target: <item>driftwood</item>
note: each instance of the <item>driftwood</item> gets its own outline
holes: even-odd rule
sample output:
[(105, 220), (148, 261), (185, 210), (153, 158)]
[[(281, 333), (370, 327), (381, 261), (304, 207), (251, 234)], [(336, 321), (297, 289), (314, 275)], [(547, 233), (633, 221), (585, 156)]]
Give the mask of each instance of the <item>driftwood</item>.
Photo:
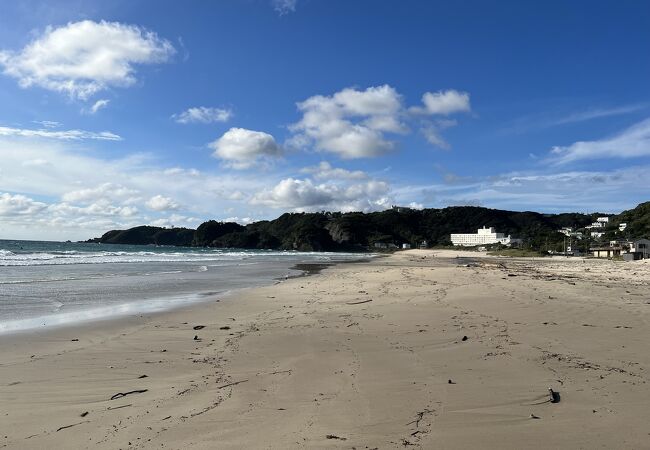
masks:
[(364, 300), (352, 302), (346, 302), (346, 304), (351, 305), (361, 304), (370, 302), (374, 301), (371, 299), (366, 299), (368, 300)]
[(73, 424), (60, 427), (56, 430), (56, 432), (61, 431), (61, 430), (76, 426), (82, 424), (91, 422), (89, 421), (84, 421), (82, 422), (81, 422)]
[(110, 400), (113, 400), (121, 398), (131, 394), (143, 393), (148, 391), (148, 389), (142, 389), (138, 390), (134, 390), (122, 393), (123, 392), (117, 393), (110, 398)]
[(115, 407), (108, 407), (107, 410), (114, 410), (123, 408), (132, 406), (132, 404), (125, 404), (127, 405), (123, 405)]
[(423, 419), (424, 415), (429, 414), (435, 412), (426, 408), (425, 410), (421, 411), (416, 414), (417, 415), (416, 419), (404, 425), (408, 426), (408, 425), (414, 424), (417, 429), (419, 426), (420, 421)]
[(343, 440), (344, 441), (348, 439), (346, 438), (337, 436), (335, 435), (330, 434), (326, 435), (326, 438), (329, 439)]
[(242, 380), (230, 383), (217, 387), (217, 389), (221, 389), (232, 386), (236, 385), (249, 381), (249, 380), (245, 379), (247, 380)]

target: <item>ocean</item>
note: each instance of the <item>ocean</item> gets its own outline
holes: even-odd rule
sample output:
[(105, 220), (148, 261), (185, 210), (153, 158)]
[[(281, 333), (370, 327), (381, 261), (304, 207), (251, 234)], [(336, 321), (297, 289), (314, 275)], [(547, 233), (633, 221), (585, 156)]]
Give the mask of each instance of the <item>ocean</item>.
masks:
[(276, 280), (300, 274), (299, 270), (293, 268), (296, 264), (344, 262), (368, 258), (370, 254), (190, 248), (161, 246), (140, 246), (85, 243), (0, 240), (0, 333), (68, 325), (113, 317), (163, 311), (202, 301), (234, 290), (270, 284)]

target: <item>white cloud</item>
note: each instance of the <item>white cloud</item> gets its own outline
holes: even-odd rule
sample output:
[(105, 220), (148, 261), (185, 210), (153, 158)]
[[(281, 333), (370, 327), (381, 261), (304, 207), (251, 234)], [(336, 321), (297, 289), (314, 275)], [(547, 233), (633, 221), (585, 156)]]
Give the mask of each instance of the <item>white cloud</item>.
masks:
[(283, 152), (281, 148), (276, 142), (272, 135), (264, 132), (248, 130), (241, 128), (231, 128), (218, 139), (208, 145), (214, 150), (214, 156), (226, 161), (228, 166), (237, 169), (244, 169), (249, 168), (257, 164), (263, 160), (267, 161), (272, 158), (277, 158), (281, 156)]
[(439, 147), (445, 150), (449, 150), (451, 147), (449, 143), (441, 136), (441, 131), (457, 125), (457, 120), (442, 119), (426, 123), (420, 130), (420, 131), (428, 142), (435, 146)]
[(282, 180), (272, 188), (261, 191), (252, 198), (251, 203), (264, 205), (280, 209), (290, 209), (296, 211), (317, 211), (321, 210), (352, 211), (362, 211), (366, 212), (385, 209), (389, 207), (391, 203), (389, 196), (389, 185), (382, 181), (372, 180), (362, 183), (343, 185), (331, 183), (315, 184), (309, 179), (300, 179), (288, 178)]
[(241, 225), (247, 225), (256, 221), (254, 219), (250, 217), (239, 217), (235, 216), (233, 217), (228, 217), (224, 219), (223, 218), (223, 222), (233, 222), (237, 223)]
[(37, 137), (53, 139), (68, 140), (82, 140), (87, 139), (98, 140), (121, 141), (122, 139), (120, 136), (108, 131), (98, 132), (79, 130), (54, 131), (46, 129), (25, 129), (6, 127), (0, 126), (0, 136), (11, 137), (11, 136), (26, 137)]
[(70, 191), (63, 194), (61, 199), (65, 202), (82, 203), (91, 203), (101, 201), (125, 201), (133, 198), (139, 195), (139, 190), (131, 189), (121, 185), (109, 182), (106, 182), (94, 187)]
[(127, 218), (135, 216), (138, 212), (138, 208), (134, 206), (124, 206), (114, 205), (106, 200), (100, 200), (83, 207), (72, 205), (65, 203), (52, 204), (48, 206), (48, 211), (58, 216), (81, 216), (85, 215), (94, 216), (119, 216)]
[(46, 128), (57, 128), (63, 125), (59, 122), (55, 121), (41, 120), (43, 121), (33, 121), (33, 123), (37, 123)]
[(331, 152), (347, 159), (379, 156), (396, 148), (396, 143), (386, 138), (384, 133), (408, 133), (408, 128), (399, 120), (403, 110), (401, 97), (395, 89), (387, 85), (368, 88), (363, 91), (351, 88), (344, 89), (331, 96), (318, 95), (311, 97), (297, 105), (304, 117), (289, 128), (297, 134), (292, 138), (291, 143), (303, 146), (312, 142), (317, 150)]
[(312, 174), (315, 179), (322, 180), (344, 179), (351, 180), (360, 180), (368, 178), (368, 175), (364, 172), (359, 170), (351, 171), (345, 169), (333, 167), (329, 162), (323, 161), (316, 166), (306, 167), (301, 170), (302, 173)]
[(295, 11), (297, 2), (297, 0), (271, 0), (271, 3), (276, 12), (281, 16)]
[(171, 198), (160, 195), (157, 195), (150, 198), (146, 203), (146, 205), (149, 209), (157, 211), (165, 211), (176, 210), (180, 207), (178, 203), (174, 202)]
[(439, 91), (434, 93), (430, 92), (426, 92), (422, 97), (423, 107), (417, 107), (411, 108), (411, 111), (416, 113), (436, 115), (449, 115), (454, 113), (471, 111), (470, 100), (470, 95), (466, 92), (461, 92), (453, 90)]
[(202, 221), (195, 217), (186, 216), (178, 214), (173, 214), (168, 217), (153, 220), (148, 223), (154, 226), (171, 228), (172, 227), (177, 227), (196, 228)]
[(634, 113), (649, 107), (648, 103), (638, 103), (611, 107), (593, 107), (568, 114), (561, 115), (556, 111), (551, 113), (545, 112), (519, 117), (514, 120), (498, 132), (503, 135), (518, 134), (555, 127), (585, 122), (598, 119)]
[(234, 192), (227, 194), (226, 198), (230, 200), (236, 201), (240, 201), (245, 199), (247, 196), (246, 194), (239, 190), (234, 191)]
[(21, 87), (39, 86), (46, 89), (67, 94), (74, 98), (86, 99), (98, 92), (113, 87), (124, 87), (133, 85), (136, 81), (134, 65), (166, 62), (176, 51), (169, 41), (159, 38), (157, 34), (140, 27), (113, 22), (84, 20), (59, 27), (47, 27), (41, 35), (18, 52), (6, 51), (0, 52), (0, 66), (4, 67), (4, 73), (17, 79)]
[(0, 216), (27, 215), (33, 215), (39, 213), (47, 207), (46, 203), (37, 202), (30, 198), (23, 195), (12, 195), (8, 193), (2, 193), (0, 196)]
[(97, 100), (91, 107), (89, 111), (91, 115), (92, 114), (95, 114), (100, 110), (106, 107), (107, 107), (110, 102), (110, 100), (106, 99), (99, 99), (101, 100)]
[(164, 171), (164, 175), (169, 176), (199, 176), (200, 172), (196, 169), (186, 169), (178, 167), (174, 167), (174, 168), (165, 169)]
[(551, 125), (562, 125), (572, 123), (582, 122), (601, 118), (627, 114), (638, 111), (647, 107), (647, 104), (633, 104), (610, 108), (594, 108), (574, 113), (553, 121), (548, 124)]
[(440, 136), (438, 129), (433, 126), (429, 125), (422, 128), (421, 132), (425, 138), (429, 143), (433, 145), (441, 148), (447, 150), (451, 147), (445, 139)]
[(192, 107), (181, 113), (172, 115), (172, 118), (178, 123), (184, 124), (193, 123), (202, 123), (206, 124), (220, 122), (226, 122), (232, 118), (234, 112), (230, 109), (209, 107)]
[(567, 146), (557, 146), (552, 148), (550, 158), (547, 160), (555, 164), (565, 164), (581, 160), (599, 159), (608, 158), (632, 158), (646, 156), (650, 155), (650, 119), (647, 119), (634, 125), (614, 136), (600, 140), (592, 141), (579, 141)]

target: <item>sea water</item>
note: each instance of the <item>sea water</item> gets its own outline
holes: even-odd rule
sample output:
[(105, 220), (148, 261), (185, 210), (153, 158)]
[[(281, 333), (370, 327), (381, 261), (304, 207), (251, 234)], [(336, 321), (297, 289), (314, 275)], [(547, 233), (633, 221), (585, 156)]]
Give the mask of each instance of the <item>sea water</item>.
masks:
[(305, 252), (195, 248), (160, 246), (139, 246), (85, 243), (74, 243), (0, 240), (0, 333), (78, 323), (86, 321), (167, 310), (210, 298), (233, 290), (270, 284), (276, 280), (301, 273), (291, 268), (300, 263), (324, 263), (357, 260), (370, 255), (354, 253)]

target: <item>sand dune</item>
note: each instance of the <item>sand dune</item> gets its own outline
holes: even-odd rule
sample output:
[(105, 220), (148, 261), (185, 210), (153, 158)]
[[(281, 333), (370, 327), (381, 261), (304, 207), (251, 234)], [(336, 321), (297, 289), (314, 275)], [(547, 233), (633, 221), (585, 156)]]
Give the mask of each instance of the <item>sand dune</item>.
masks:
[[(365, 263), (338, 265), (313, 276), (294, 279), (165, 314), (53, 331), (3, 337), (0, 352), (0, 448), (358, 448), (499, 448), (650, 448), (647, 413), (650, 327), (649, 267), (645, 262), (623, 263), (590, 260), (497, 258), (469, 252), (413, 250)], [(551, 403), (548, 388), (560, 393), (560, 402)]]

